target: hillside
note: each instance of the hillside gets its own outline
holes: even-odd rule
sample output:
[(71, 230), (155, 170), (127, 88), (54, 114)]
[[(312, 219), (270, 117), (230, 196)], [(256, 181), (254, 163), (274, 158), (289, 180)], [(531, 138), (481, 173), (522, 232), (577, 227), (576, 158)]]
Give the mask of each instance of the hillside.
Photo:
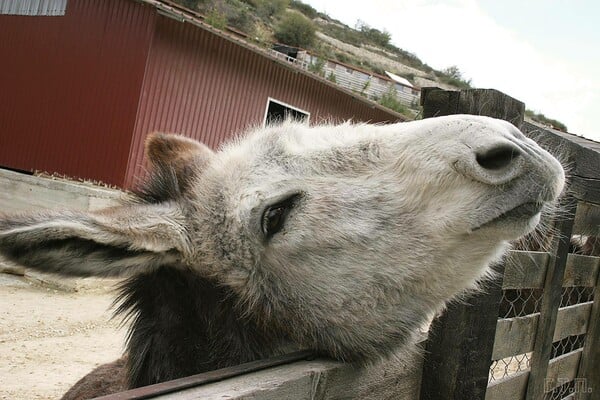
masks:
[[(313, 7), (298, 0), (173, 0), (181, 5), (204, 16), (206, 22), (219, 29), (229, 28), (245, 35), (246, 39), (266, 48), (271, 48), (276, 42), (304, 49), (320, 60), (331, 60), (355, 67), (372, 74), (385, 77), (387, 71), (406, 79), (417, 88), (429, 86), (435, 86), (447, 89), (463, 89), (471, 87), (471, 81), (465, 77), (456, 65), (442, 71), (432, 68), (411, 52), (399, 48), (391, 43), (391, 34), (385, 30), (380, 30), (358, 21), (354, 28), (348, 26), (330, 16), (316, 11)], [(410, 118), (419, 118), (420, 106), (415, 102), (407, 102), (393, 92), (369, 98)], [(565, 131), (567, 127), (560, 122), (532, 112), (528, 110), (526, 117), (537, 122)], [(316, 62), (311, 71), (325, 76), (322, 65)], [(357, 93), (367, 96), (364, 90), (352, 89)], [(330, 80), (335, 81), (335, 77), (327, 76)]]

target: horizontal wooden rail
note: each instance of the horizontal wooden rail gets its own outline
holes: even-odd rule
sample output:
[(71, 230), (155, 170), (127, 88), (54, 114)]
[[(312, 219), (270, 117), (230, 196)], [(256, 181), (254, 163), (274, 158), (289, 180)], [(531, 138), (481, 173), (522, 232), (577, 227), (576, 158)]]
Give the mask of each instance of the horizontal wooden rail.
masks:
[(138, 400), (142, 399), (155, 398), (161, 395), (181, 391), (185, 389), (223, 380), (237, 376), (278, 366), (309, 358), (314, 358), (313, 352), (307, 351), (300, 351), (284, 355), (242, 364), (190, 376), (126, 391), (97, 398), (97, 400)]
[[(550, 255), (544, 252), (511, 251), (506, 263), (504, 278), (502, 286), (503, 289), (523, 289), (525, 288), (542, 289), (546, 272), (546, 268)], [(568, 257), (563, 282), (563, 286), (567, 287), (578, 286), (593, 287), (596, 282), (600, 268), (600, 258), (573, 254), (569, 254)]]
[(485, 400), (519, 400), (524, 398), (525, 393), (527, 386), (527, 382), (529, 374), (529, 370), (525, 370), (514, 374), (502, 379), (492, 382), (488, 387), (486, 393)]
[(549, 392), (565, 383), (574, 380), (577, 376), (578, 368), (583, 350), (582, 349), (578, 349), (550, 360), (544, 391)]
[[(578, 367), (582, 352), (582, 348), (550, 360), (544, 388), (544, 392), (549, 392), (564, 383), (571, 381), (576, 378)], [(485, 400), (516, 400), (524, 398), (530, 371), (525, 371), (519, 372), (502, 379), (492, 382), (487, 389)]]
[(505, 265), (505, 272), (502, 287), (504, 290), (509, 289), (534, 288), (541, 288), (543, 287), (548, 261), (550, 257), (549, 253), (543, 252), (515, 251), (511, 251)]
[[(312, 352), (298, 352), (213, 371), (101, 397), (95, 400), (126, 400), (151, 399), (187, 400), (192, 399), (215, 400), (238, 400), (251, 398), (256, 400), (295, 399), (372, 399), (391, 398), (401, 400), (413, 400), (419, 398), (419, 392), (423, 357), (418, 353), (396, 355), (368, 366), (364, 366), (325, 359), (312, 359)], [(426, 339), (422, 334), (421, 342)]]
[(377, 400), (382, 399), (413, 400), (418, 399), (423, 356), (415, 355), (404, 359), (400, 362), (392, 359), (383, 361), (371, 366), (361, 367), (351, 364), (327, 360), (301, 361), (234, 377), (226, 380), (156, 397), (162, 400), (188, 400), (192, 399), (213, 400), (245, 400), (249, 399), (258, 400), (300, 399), (339, 400), (344, 399)]
[(595, 286), (600, 268), (600, 257), (595, 257), (572, 254), (570, 254), (568, 258), (563, 282), (563, 286), (567, 287), (578, 286), (593, 287)]
[[(497, 360), (529, 352), (533, 350), (535, 334), (539, 319), (539, 312), (522, 317), (517, 317), (504, 319), (500, 319), (497, 324), (492, 359)], [(559, 309), (557, 317), (556, 327), (553, 338), (553, 342), (563, 339), (569, 336), (584, 334), (587, 330), (589, 317), (592, 307), (593, 302), (587, 302)]]

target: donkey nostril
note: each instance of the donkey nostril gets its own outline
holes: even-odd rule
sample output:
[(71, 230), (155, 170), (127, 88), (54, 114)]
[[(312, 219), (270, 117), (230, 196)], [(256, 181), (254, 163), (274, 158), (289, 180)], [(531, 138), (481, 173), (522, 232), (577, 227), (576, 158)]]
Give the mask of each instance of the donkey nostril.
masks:
[(520, 153), (519, 149), (513, 146), (507, 145), (501, 145), (496, 147), (477, 153), (476, 158), (477, 163), (483, 168), (489, 170), (499, 170), (504, 168), (511, 164), (513, 160), (519, 157)]

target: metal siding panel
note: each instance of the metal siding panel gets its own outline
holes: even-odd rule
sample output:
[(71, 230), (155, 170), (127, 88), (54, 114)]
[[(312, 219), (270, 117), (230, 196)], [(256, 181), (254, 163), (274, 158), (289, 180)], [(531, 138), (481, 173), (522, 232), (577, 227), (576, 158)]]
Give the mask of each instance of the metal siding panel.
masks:
[(13, 15), (36, 16), (60, 16), (65, 15), (68, 0), (0, 0), (0, 15)]
[(0, 41), (0, 57), (3, 61), (0, 84), (0, 165), (21, 170), (41, 170), (118, 185), (123, 185), (147, 53), (156, 13), (152, 7), (130, 1), (114, 0), (70, 0), (65, 17), (47, 18), (35, 18), (20, 16), (0, 16), (0, 37), (11, 39)]
[(340, 121), (351, 119), (358, 121), (385, 122), (396, 121), (396, 116), (371, 106), (355, 98), (305, 74), (280, 64), (264, 56), (196, 26), (159, 15), (148, 61), (127, 171), (126, 186), (134, 184), (134, 176), (139, 175), (144, 171), (143, 146), (147, 134), (152, 131), (175, 132), (197, 139), (214, 148), (248, 126), (262, 123), (268, 97), (272, 97), (311, 113), (311, 124), (325, 120)]

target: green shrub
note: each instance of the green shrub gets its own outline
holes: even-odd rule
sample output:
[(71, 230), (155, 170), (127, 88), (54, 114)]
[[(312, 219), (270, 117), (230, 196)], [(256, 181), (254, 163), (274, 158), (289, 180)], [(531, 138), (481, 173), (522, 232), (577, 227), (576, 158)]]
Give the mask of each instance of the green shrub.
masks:
[(564, 132), (568, 132), (567, 126), (561, 122), (557, 120), (546, 117), (543, 113), (536, 113), (530, 110), (526, 110), (525, 115), (535, 121), (544, 125), (553, 127), (554, 128), (560, 130)]
[(287, 45), (304, 48), (308, 48), (315, 42), (315, 27), (312, 22), (301, 14), (296, 12), (288, 12), (285, 15), (276, 27), (274, 34), (275, 38), (280, 42)]
[(300, 12), (310, 19), (314, 19), (318, 17), (318, 13), (315, 8), (298, 0), (291, 0), (290, 4), (289, 4), (291, 8), (296, 10)]
[(310, 64), (309, 63), (308, 69), (309, 71), (324, 77), (324, 72), (325, 60), (324, 60), (320, 58), (316, 58), (316, 60)]
[(408, 110), (406, 106), (399, 101), (397, 97), (397, 93), (396, 89), (392, 86), (390, 86), (387, 92), (383, 94), (379, 100), (379, 104), (385, 107), (395, 111), (401, 114), (408, 114)]
[(361, 93), (361, 94), (365, 94), (365, 92), (369, 89), (371, 82), (370, 78), (369, 80), (366, 81), (362, 88)]
[(357, 29), (361, 34), (366, 42), (370, 42), (370, 43), (381, 47), (386, 48), (390, 45), (391, 35), (388, 31), (385, 30), (381, 31), (377, 29), (371, 27), (365, 23), (359, 20), (357, 23)]
[(255, 30), (255, 23), (251, 12), (247, 6), (232, 10), (226, 17), (227, 19), (227, 24), (249, 35), (253, 35)]
[(225, 15), (223, 13), (216, 9), (212, 9), (206, 16), (205, 18), (205, 22), (217, 29), (222, 29), (226, 28), (227, 24), (227, 20)]
[(451, 85), (460, 89), (467, 89), (471, 88), (471, 81), (469, 78), (468, 80), (464, 78), (462, 73), (457, 66), (451, 66), (438, 73), (438, 79), (442, 82)]
[(258, 13), (260, 17), (264, 19), (268, 19), (279, 16), (285, 11), (289, 4), (289, 0), (255, 0), (256, 4), (256, 8)]

